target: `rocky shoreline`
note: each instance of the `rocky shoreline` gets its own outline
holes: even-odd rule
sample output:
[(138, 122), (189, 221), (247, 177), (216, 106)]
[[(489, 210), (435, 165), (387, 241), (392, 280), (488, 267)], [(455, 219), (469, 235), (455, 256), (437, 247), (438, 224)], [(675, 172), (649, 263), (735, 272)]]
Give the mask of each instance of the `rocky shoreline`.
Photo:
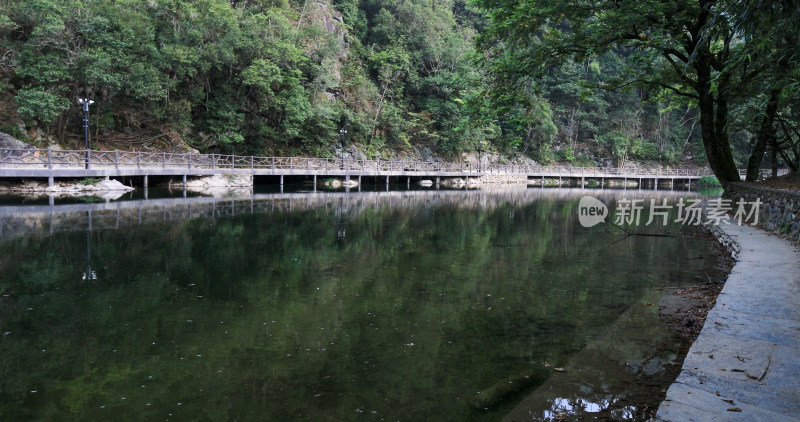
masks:
[(712, 274), (706, 273), (696, 275), (696, 284), (678, 288), (666, 288), (664, 293), (659, 303), (659, 315), (667, 325), (691, 344), (697, 338), (701, 331), (708, 313), (713, 307), (735, 262), (735, 258), (730, 251), (723, 244), (717, 243), (717, 237), (712, 231), (695, 235), (715, 242), (714, 251), (717, 263), (713, 268)]
[(7, 181), (0, 181), (0, 193), (10, 193), (28, 195), (40, 195), (45, 194), (49, 195), (70, 196), (83, 196), (92, 195), (99, 192), (126, 192), (134, 190), (133, 187), (124, 185), (117, 180), (109, 179), (92, 179), (94, 178), (70, 182), (62, 181), (50, 185), (45, 182), (26, 180), (21, 183), (15, 183)]

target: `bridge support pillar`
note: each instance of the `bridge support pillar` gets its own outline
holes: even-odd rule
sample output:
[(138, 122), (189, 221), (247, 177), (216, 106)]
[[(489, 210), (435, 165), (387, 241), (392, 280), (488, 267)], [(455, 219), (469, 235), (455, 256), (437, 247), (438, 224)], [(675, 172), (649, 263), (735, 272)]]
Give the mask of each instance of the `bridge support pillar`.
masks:
[(185, 175), (182, 175), (182, 184), (185, 190), (186, 187), (187, 181), (187, 175), (183, 174)]
[(53, 187), (54, 183), (54, 178), (53, 176), (49, 176), (48, 179), (48, 187)]
[(146, 191), (148, 188), (148, 175), (144, 175), (143, 178), (143, 186)]
[(581, 186), (579, 187), (584, 188), (585, 186), (585, 177), (583, 176), (581, 176)]
[(440, 182), (440, 177), (437, 176), (435, 179), (435, 184), (437, 189), (439, 188)]
[(390, 182), (390, 178), (387, 174), (386, 179), (386, 183), (387, 189), (388, 189)]
[(687, 190), (691, 190), (691, 179), (687, 179)]
[(284, 175), (280, 175), (280, 183), (279, 181), (281, 188), (284, 184)]
[(654, 181), (654, 190), (658, 190), (659, 181), (660, 180), (656, 177)]
[(407, 179), (407, 188), (410, 188), (411, 180), (410, 176), (408, 176)]

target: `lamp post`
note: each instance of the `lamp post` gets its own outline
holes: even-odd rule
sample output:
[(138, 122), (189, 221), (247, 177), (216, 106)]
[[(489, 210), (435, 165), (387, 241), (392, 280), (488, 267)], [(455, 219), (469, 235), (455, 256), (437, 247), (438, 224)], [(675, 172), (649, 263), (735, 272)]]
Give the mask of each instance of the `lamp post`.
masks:
[(87, 98), (79, 98), (77, 103), (81, 105), (84, 113), (83, 121), (83, 125), (85, 141), (86, 157), (86, 161), (85, 168), (89, 170), (90, 164), (89, 135), (89, 106), (95, 102)]
[(478, 144), (477, 148), (479, 156), (478, 169), (479, 173), (482, 169), (482, 157), (483, 141), (479, 141)]

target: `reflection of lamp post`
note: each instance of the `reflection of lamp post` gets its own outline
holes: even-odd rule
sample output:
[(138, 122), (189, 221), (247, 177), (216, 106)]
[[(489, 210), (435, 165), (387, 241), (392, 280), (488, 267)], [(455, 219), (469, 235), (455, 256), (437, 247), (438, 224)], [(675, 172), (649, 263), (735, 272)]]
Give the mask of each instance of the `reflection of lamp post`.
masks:
[(86, 233), (86, 267), (84, 272), (82, 276), (82, 281), (90, 281), (97, 280), (97, 276), (96, 272), (92, 269), (91, 264), (91, 244), (92, 222), (92, 215), (90, 209), (87, 213), (88, 225)]
[(90, 157), (89, 148), (89, 106), (95, 102), (87, 98), (78, 98), (78, 104), (82, 105), (82, 109), (84, 113), (83, 123), (84, 135), (85, 139), (86, 159), (86, 169), (89, 169), (89, 161)]

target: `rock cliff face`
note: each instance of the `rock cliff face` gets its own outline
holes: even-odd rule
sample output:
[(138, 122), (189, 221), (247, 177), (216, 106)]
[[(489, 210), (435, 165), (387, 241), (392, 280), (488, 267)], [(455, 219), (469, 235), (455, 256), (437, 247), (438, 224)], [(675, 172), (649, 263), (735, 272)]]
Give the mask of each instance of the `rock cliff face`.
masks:
[(333, 52), (315, 57), (318, 53), (309, 55), (317, 61), (324, 70), (324, 77), (319, 80), (325, 85), (322, 94), (328, 101), (335, 101), (338, 95), (342, 94), (342, 67), (348, 58), (347, 31), (343, 23), (342, 14), (331, 5), (329, 1), (306, 2), (301, 15), (301, 23), (306, 22), (320, 31), (320, 35), (306, 40), (306, 52), (320, 51), (319, 47), (327, 44), (333, 47)]
[(0, 132), (0, 149), (34, 149), (32, 146), (19, 140), (8, 134)]

